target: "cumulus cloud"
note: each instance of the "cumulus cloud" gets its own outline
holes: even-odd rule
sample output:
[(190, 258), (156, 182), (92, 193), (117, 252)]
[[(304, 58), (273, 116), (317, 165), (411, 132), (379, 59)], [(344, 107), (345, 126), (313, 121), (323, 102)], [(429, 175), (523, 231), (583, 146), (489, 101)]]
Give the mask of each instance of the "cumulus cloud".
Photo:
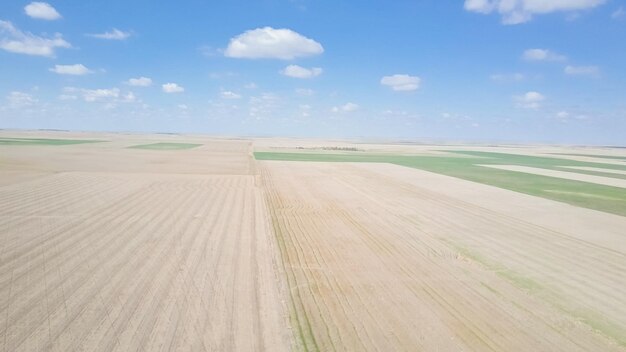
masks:
[(111, 40), (124, 40), (130, 37), (131, 36), (131, 32), (125, 32), (115, 28), (111, 29), (113, 30), (107, 32), (96, 34), (87, 34), (87, 36), (100, 39)]
[(394, 74), (396, 75), (386, 76), (382, 77), (380, 82), (381, 84), (389, 87), (395, 91), (413, 91), (419, 89), (421, 81), (419, 77), (415, 76), (411, 76), (406, 74)]
[(122, 93), (119, 88), (88, 89), (72, 87), (65, 87), (63, 90), (63, 94), (59, 96), (59, 100), (77, 100), (80, 96), (85, 102), (94, 103), (92, 102), (120, 103), (130, 103), (139, 101), (133, 92)]
[(468, 11), (476, 12), (481, 13), (486, 13), (484, 14), (491, 12), (493, 9), (493, 4), (488, 0), (466, 0), (464, 4), (464, 8)]
[(524, 60), (529, 61), (564, 61), (567, 59), (566, 56), (553, 52), (547, 49), (538, 49), (529, 49), (525, 50), (522, 56)]
[(11, 91), (6, 97), (7, 102), (9, 107), (16, 109), (27, 107), (35, 104), (39, 101), (30, 94), (18, 91)]
[(546, 96), (534, 91), (530, 91), (522, 95), (514, 97), (517, 103), (518, 107), (529, 109), (536, 109), (540, 107), (542, 103), (546, 100)]
[(143, 77), (136, 78), (132, 78), (125, 82), (127, 85), (134, 86), (143, 87), (147, 87), (152, 85), (152, 79), (145, 77), (141, 76)]
[(223, 99), (240, 99), (241, 97), (241, 95), (231, 91), (223, 91), (220, 93), (220, 97)]
[(83, 65), (81, 64), (74, 64), (72, 65), (55, 65), (55, 67), (54, 68), (50, 68), (49, 71), (59, 74), (66, 75), (83, 75), (88, 74), (93, 72)]
[(137, 97), (135, 96), (133, 92), (129, 92), (122, 96), (122, 102), (134, 102), (138, 101)]
[(0, 48), (9, 52), (30, 55), (49, 57), (54, 57), (56, 48), (70, 48), (71, 44), (64, 40), (61, 34), (56, 34), (50, 38), (38, 36), (32, 34), (28, 32), (23, 32), (18, 29), (10, 22), (0, 20)]
[(299, 57), (303, 57), (321, 54), (324, 50), (321, 44), (296, 32), (289, 29), (275, 29), (271, 27), (265, 27), (247, 31), (231, 39), (228, 46), (224, 51), (225, 57), (255, 59), (265, 58), (289, 60)]
[(61, 18), (62, 16), (58, 13), (56, 9), (49, 4), (44, 2), (32, 2), (25, 6), (24, 9), (25, 13), (32, 18), (48, 20), (56, 20)]
[(318, 68), (316, 67), (308, 69), (297, 65), (289, 65), (279, 72), (282, 74), (289, 77), (303, 79), (307, 79), (312, 78), (318, 76), (323, 72), (322, 68)]
[(595, 66), (575, 66), (569, 65), (564, 68), (564, 73), (568, 75), (578, 76), (597, 77), (600, 75), (600, 71), (599, 67)]
[(464, 7), (467, 11), (485, 14), (496, 12), (501, 15), (503, 24), (518, 24), (530, 21), (535, 15), (547, 14), (557, 12), (568, 12), (586, 10), (604, 4), (607, 0), (465, 0)]
[(168, 93), (177, 93), (184, 92), (184, 88), (175, 83), (165, 83), (167, 84), (163, 84), (162, 87), (163, 92)]
[(359, 109), (359, 105), (349, 102), (341, 106), (336, 106), (331, 109), (331, 111), (336, 113), (339, 112), (351, 112), (355, 111)]
[(117, 88), (113, 88), (111, 89), (87, 89), (83, 90), (83, 97), (85, 101), (89, 102), (93, 102), (106, 99), (113, 98), (118, 98), (121, 91)]

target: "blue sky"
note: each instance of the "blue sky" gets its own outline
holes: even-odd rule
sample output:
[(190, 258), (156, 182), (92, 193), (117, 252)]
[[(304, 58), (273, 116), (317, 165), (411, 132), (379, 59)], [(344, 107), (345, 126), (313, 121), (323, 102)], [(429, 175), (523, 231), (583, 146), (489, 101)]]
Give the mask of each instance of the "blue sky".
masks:
[(343, 138), (364, 137), (371, 138), (461, 141), (530, 142), (626, 145), (626, 0), (482, 0), (448, 1), (422, 0), (375, 1), (280, 0), (211, 2), (193, 1), (20, 2), (11, 0), (0, 2), (0, 128), (50, 128), (80, 130), (188, 132), (222, 135), (264, 135)]

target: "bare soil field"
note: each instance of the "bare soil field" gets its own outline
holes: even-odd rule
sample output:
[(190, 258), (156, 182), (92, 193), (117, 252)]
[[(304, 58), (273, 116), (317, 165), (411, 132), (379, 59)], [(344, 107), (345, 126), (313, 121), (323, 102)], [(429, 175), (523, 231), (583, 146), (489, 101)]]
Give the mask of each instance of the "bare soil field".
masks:
[[(262, 174), (267, 191), (292, 295), (293, 324), (299, 326), (300, 342), (306, 350), (331, 350), (518, 351), (598, 351), (623, 350), (626, 307), (622, 301), (626, 288), (621, 278), (626, 267), (623, 232), (626, 218), (582, 209), (550, 201), (426, 172), (385, 164), (303, 163), (262, 161)], [(592, 223), (603, 241), (596, 241), (593, 233), (576, 234), (578, 228), (560, 223), (576, 212), (581, 222)], [(548, 210), (553, 214), (537, 221), (526, 212), (528, 208)], [(487, 189), (486, 201), (482, 201), (480, 189)], [(507, 206), (524, 205), (520, 212)]]
[[(461, 149), (548, 157), (554, 153), (602, 154), (604, 149), (519, 146), (435, 146), (292, 139), (233, 139), (188, 135), (149, 135), (2, 131), (0, 137), (9, 141), (0, 146), (0, 351), (576, 351), (626, 351), (626, 236), (626, 217), (391, 163), (254, 160), (253, 150), (324, 151), (439, 156)], [(66, 145), (48, 139), (100, 140), (100, 142)], [(32, 143), (8, 140), (17, 137), (38, 139)], [(621, 157), (620, 150), (609, 155)]]
[[(202, 148), (180, 151), (150, 151), (114, 148), (105, 143), (65, 146), (1, 146), (2, 168), (14, 171), (0, 176), (0, 274), (0, 351), (20, 351), (289, 351), (291, 338), (279, 292), (280, 280), (274, 267), (275, 242), (266, 214), (264, 197), (252, 174), (248, 142), (206, 141)], [(123, 140), (117, 144), (138, 144), (142, 142)]]

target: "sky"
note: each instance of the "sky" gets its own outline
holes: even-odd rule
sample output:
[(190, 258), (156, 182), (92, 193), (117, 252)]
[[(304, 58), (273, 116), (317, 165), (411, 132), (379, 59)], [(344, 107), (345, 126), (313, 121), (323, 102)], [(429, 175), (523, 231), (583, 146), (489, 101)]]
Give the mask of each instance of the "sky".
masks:
[(546, 143), (626, 146), (626, 0), (442, 0), (346, 1), (321, 0), (201, 1), (69, 1), (35, 2), (8, 0), (0, 2), (0, 128), (191, 133), (236, 136), (269, 136), (378, 139), (416, 141)]

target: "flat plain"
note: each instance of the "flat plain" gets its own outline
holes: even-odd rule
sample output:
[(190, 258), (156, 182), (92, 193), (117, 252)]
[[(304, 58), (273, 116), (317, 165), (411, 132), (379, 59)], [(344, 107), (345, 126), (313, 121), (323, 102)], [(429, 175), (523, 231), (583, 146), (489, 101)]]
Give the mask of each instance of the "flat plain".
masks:
[[(584, 181), (611, 178), (617, 185), (626, 178), (626, 150), (615, 148), (527, 146), (426, 145), (267, 138), (243, 139), (180, 135), (148, 135), (2, 131), (0, 137), (0, 351), (283, 351), (626, 351), (626, 191), (620, 187)], [(498, 165), (523, 167), (524, 172), (498, 169)], [(575, 172), (576, 180), (564, 177)]]
[[(290, 349), (290, 332), (285, 321), (279, 289), (280, 280), (274, 267), (275, 244), (266, 213), (262, 191), (255, 182), (249, 141), (205, 140), (193, 149), (175, 150), (130, 149), (126, 147), (176, 139), (170, 136), (157, 136), (157, 142), (143, 137), (114, 135), (95, 138), (109, 142), (80, 144), (62, 143), (9, 145), (0, 147), (0, 292), (0, 351), (21, 351), (284, 351)], [(58, 138), (71, 139), (75, 136), (63, 134)], [(185, 143), (195, 143), (191, 136)]]

